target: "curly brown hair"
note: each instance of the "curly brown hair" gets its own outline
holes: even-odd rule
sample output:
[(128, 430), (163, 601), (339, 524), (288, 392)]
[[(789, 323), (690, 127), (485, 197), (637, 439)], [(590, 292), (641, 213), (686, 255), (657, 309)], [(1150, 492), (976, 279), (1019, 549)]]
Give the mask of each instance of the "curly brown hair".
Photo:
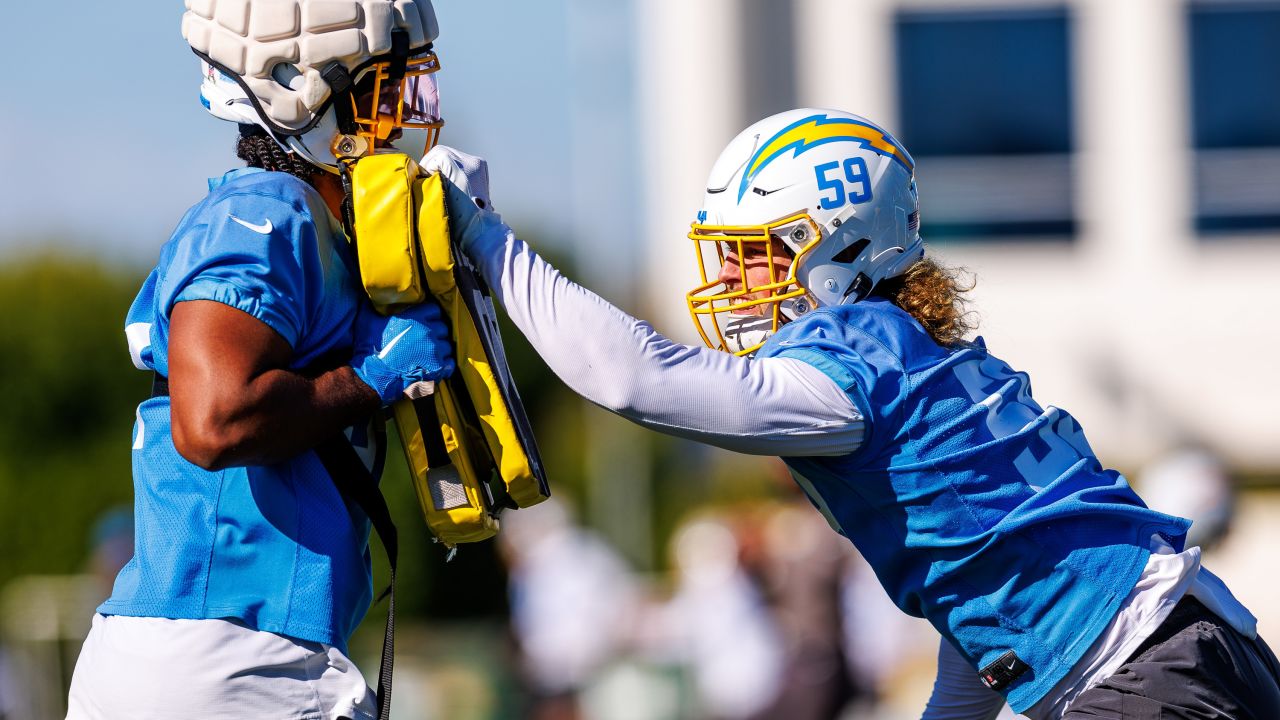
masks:
[(977, 328), (977, 314), (967, 308), (969, 299), (964, 295), (976, 286), (976, 281), (966, 269), (945, 267), (927, 256), (913, 265), (902, 275), (879, 282), (872, 294), (888, 299), (918, 321), (935, 342), (945, 347), (954, 347), (965, 343), (967, 335)]

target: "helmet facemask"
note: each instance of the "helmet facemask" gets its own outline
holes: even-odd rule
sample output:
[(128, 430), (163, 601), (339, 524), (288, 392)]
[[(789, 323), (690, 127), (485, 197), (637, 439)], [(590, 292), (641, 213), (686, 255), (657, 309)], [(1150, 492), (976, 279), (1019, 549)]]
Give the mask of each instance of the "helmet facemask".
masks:
[[(439, 58), (429, 47), (426, 52), (398, 63), (395, 59), (374, 62), (360, 72), (351, 89), (335, 98), (335, 112), (341, 132), (333, 138), (331, 152), (340, 161), (349, 161), (380, 152), (400, 152), (417, 160), (437, 144), (444, 122), (441, 117), (439, 91), (435, 76), (440, 68)], [(337, 103), (349, 104), (349, 111), (339, 108)]]
[(694, 223), (688, 237), (694, 241), (701, 283), (686, 295), (688, 306), (702, 339), (710, 347), (739, 355), (753, 354), (785, 322), (805, 313), (814, 306), (794, 276), (796, 269), (822, 238), (819, 227), (808, 214), (800, 213), (760, 226), (719, 226)]

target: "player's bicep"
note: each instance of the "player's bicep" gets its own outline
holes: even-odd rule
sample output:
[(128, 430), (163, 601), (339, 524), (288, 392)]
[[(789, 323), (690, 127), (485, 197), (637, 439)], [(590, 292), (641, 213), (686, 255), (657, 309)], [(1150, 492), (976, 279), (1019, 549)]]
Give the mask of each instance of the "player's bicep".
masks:
[(204, 450), (220, 446), (220, 435), (248, 412), (255, 401), (255, 394), (249, 391), (254, 380), (265, 372), (287, 367), (293, 350), (281, 335), (264, 322), (236, 308), (214, 301), (178, 302), (171, 311), (169, 346), (169, 385), (174, 443), (184, 455), (199, 457)]

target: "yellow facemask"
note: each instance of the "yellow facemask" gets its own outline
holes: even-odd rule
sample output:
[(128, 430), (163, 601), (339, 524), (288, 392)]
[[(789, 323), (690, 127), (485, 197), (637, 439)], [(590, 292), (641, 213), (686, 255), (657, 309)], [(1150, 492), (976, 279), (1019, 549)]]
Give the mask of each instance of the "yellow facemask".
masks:
[(819, 227), (807, 213), (798, 213), (765, 225), (751, 226), (722, 226), (694, 223), (688, 237), (694, 241), (701, 283), (686, 294), (688, 308), (701, 337), (710, 348), (747, 356), (759, 349), (770, 334), (777, 331), (786, 320), (782, 312), (782, 302), (803, 297), (806, 293), (795, 278), (795, 269), (821, 238)]
[(352, 106), (352, 119), (357, 130), (352, 134), (334, 137), (332, 150), (335, 157), (348, 160), (367, 156), (379, 151), (395, 151), (418, 159), (437, 144), (444, 122), (440, 117), (439, 90), (434, 76), (440, 69), (439, 59), (432, 50), (423, 55), (408, 59), (403, 76), (398, 83), (394, 81), (393, 61), (375, 62), (363, 71), (348, 99)]

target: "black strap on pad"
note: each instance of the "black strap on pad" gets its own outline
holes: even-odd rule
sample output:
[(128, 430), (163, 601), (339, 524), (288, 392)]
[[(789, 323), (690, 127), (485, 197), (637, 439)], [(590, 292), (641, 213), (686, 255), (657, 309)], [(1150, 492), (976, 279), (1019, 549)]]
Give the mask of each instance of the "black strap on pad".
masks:
[(349, 245), (355, 255), (354, 259), (358, 261), (359, 249), (355, 231), (354, 212), (354, 195), (351, 174), (352, 163), (340, 162), (339, 167), (343, 191), (343, 197), (340, 207), (342, 215), (341, 220), (349, 241)]
[(389, 720), (394, 657), (395, 584), (398, 554), (398, 535), (385, 500), (375, 480), (345, 436), (340, 431), (314, 450), (340, 492), (365, 512), (382, 541), (388, 557), (390, 572), (390, 581), (387, 588), (378, 599), (388, 598), (388, 610), (377, 690), (378, 720)]

